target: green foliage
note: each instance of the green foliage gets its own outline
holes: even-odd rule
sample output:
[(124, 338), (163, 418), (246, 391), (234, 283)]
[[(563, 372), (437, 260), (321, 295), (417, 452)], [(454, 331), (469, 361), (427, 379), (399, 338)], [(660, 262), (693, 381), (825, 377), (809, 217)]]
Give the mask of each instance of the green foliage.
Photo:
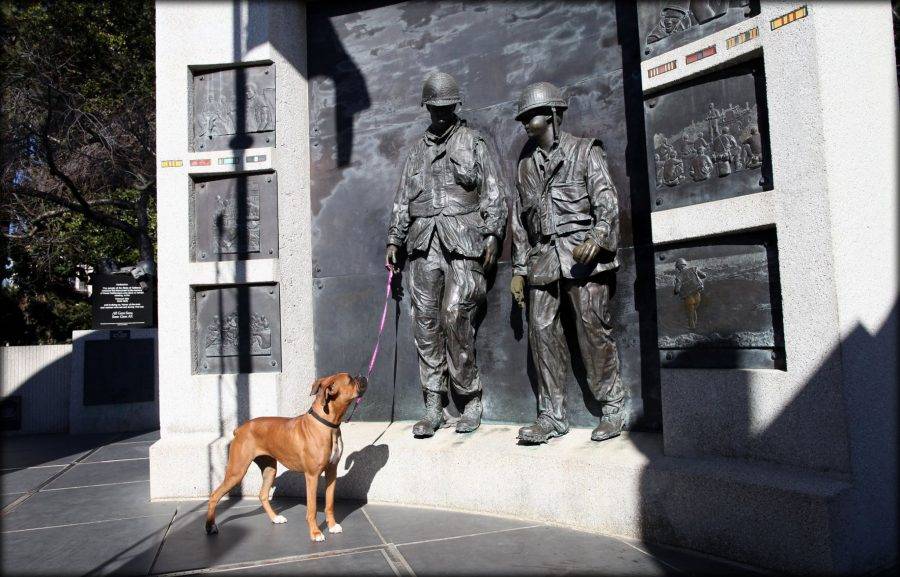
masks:
[(155, 224), (155, 191), (154, 9), (152, 0), (88, 3), (72, 0), (0, 3), (3, 31), (0, 64), (3, 108), (0, 123), (2, 193), (0, 197), (0, 234), (13, 224), (10, 236), (0, 243), (0, 258), (6, 256), (13, 265), (0, 271), (0, 344), (25, 344), (69, 341), (72, 330), (91, 328), (90, 306), (86, 296), (75, 291), (70, 282), (87, 265), (96, 266), (106, 257), (125, 265), (154, 256)]

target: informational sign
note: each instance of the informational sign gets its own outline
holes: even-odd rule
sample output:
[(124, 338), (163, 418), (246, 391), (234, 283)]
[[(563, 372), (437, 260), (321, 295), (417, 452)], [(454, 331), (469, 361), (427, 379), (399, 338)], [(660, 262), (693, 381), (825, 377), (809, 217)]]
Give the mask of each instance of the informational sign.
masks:
[(96, 330), (123, 327), (141, 328), (153, 326), (153, 295), (150, 289), (145, 291), (135, 279), (129, 274), (92, 274), (93, 292), (92, 300), (93, 318), (92, 328)]

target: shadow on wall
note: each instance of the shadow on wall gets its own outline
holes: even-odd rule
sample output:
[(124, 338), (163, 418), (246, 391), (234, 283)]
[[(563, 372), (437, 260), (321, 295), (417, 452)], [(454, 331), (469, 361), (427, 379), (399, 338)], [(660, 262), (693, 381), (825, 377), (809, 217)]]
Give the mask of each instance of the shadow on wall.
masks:
[[(796, 545), (780, 543), (768, 529), (797, 519), (790, 511), (773, 519), (771, 509), (752, 511), (730, 505), (714, 485), (704, 491), (683, 487), (675, 476), (655, 475), (654, 457), (665, 460), (658, 448), (637, 446), (652, 458), (640, 481), (642, 537), (647, 543), (685, 544), (687, 534), (694, 536), (689, 546), (698, 550), (722, 550), (721, 543), (739, 532), (757, 535), (771, 555), (768, 564), (739, 550), (737, 545), (730, 548), (736, 560), (777, 569), (778, 558), (810, 563), (808, 571), (820, 572), (828, 555), (833, 573), (844, 574), (887, 567), (897, 562), (898, 413), (896, 367), (897, 305), (875, 335), (860, 325), (843, 339), (839, 347), (830, 353), (800, 391), (762, 431), (755, 423), (752, 383), (754, 371), (734, 371), (744, 380), (728, 390), (724, 413), (715, 399), (697, 403), (690, 418), (698, 423), (706, 422), (704, 435), (710, 439), (733, 439), (730, 447), (717, 447), (711, 453), (748, 452), (760, 455), (771, 454), (771, 462), (809, 461), (801, 467), (792, 467), (799, 474), (849, 481), (850, 489), (838, 495), (826, 523), (812, 510), (791, 531), (799, 536)], [(838, 403), (844, 421), (836, 429), (846, 429), (846, 436), (828, 435), (820, 416), (823, 403)], [(806, 533), (825, 534), (826, 550), (800, 553), (795, 547)], [(783, 466), (767, 466), (764, 457), (751, 460), (735, 455), (733, 463), (759, 464), (758, 475), (763, 481), (769, 471), (784, 470)], [(717, 422), (719, 429), (709, 427)]]
[(2, 428), (3, 435), (46, 433), (61, 433), (69, 430), (69, 407), (71, 380), (72, 345), (47, 345), (7, 347), (0, 348), (0, 383), (3, 401)]
[[(348, 166), (352, 158), (353, 121), (356, 114), (370, 106), (367, 87), (363, 76), (343, 47), (329, 19), (319, 21), (298, 23), (297, 29), (304, 29), (309, 25), (319, 26), (320, 39), (324, 39), (327, 51), (341, 56), (348, 63), (332, 78), (335, 88), (335, 120), (338, 131), (338, 166)], [(232, 9), (232, 62), (241, 62), (245, 53), (260, 45), (272, 41), (276, 44), (275, 49), (289, 58), (292, 67), (308, 78), (332, 74), (318, 65), (319, 60), (296, 59), (294, 46), (279, 49), (276, 39), (269, 38), (267, 28), (261, 25), (269, 17), (271, 7), (259, 2), (246, 3), (246, 15), (242, 14), (242, 3), (234, 2)], [(240, 329), (237, 345), (237, 373), (234, 377), (235, 411), (233, 423), (237, 426), (250, 419), (249, 375), (252, 371), (252, 348), (249, 328), (253, 317), (253, 305), (248, 290), (237, 290), (236, 304), (237, 325)], [(238, 96), (235, 123), (235, 135), (228, 144), (229, 149), (240, 150), (253, 145), (248, 133), (248, 120), (241, 96), (245, 94), (248, 84), (246, 70), (238, 67), (235, 77), (235, 92)], [(226, 429), (231, 420), (226, 417), (223, 395), (226, 391), (225, 377), (220, 374), (217, 379), (218, 409), (218, 432), (220, 437), (231, 434)], [(236, 222), (245, 222), (247, 217), (248, 184), (246, 179), (236, 179)], [(249, 243), (248, 228), (237, 227), (237, 254), (247, 254)], [(247, 286), (246, 267), (236, 266), (233, 284)], [(216, 486), (224, 471), (209, 470), (210, 491)], [(214, 463), (213, 453), (222, 449), (215, 443), (207, 447), (209, 463)], [(222, 277), (221, 262), (215, 261), (216, 285)], [(224, 319), (223, 299), (219, 299), (218, 319)], [(229, 493), (240, 494), (240, 484)], [(298, 485), (305, 490), (301, 474)], [(367, 488), (371, 483), (371, 477), (367, 483), (359, 479)], [(368, 463), (367, 454), (359, 457)], [(386, 455), (380, 463), (386, 462)]]

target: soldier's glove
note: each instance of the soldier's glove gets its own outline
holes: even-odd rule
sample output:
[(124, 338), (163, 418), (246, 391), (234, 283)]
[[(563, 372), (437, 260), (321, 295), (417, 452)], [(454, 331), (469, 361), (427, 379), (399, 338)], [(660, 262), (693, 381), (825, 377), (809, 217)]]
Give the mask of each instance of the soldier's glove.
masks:
[(601, 249), (597, 243), (591, 239), (587, 239), (573, 250), (572, 254), (575, 261), (581, 264), (588, 264), (594, 261), (600, 254)]
[(520, 275), (516, 275), (511, 278), (510, 290), (513, 297), (519, 307), (524, 308), (525, 306), (525, 277)]
[(399, 248), (395, 245), (388, 245), (386, 252), (386, 264), (392, 268), (395, 273), (399, 271)]
[(496, 262), (499, 250), (499, 243), (497, 237), (490, 235), (485, 239), (485, 247), (483, 253), (483, 265), (485, 269), (491, 269)]

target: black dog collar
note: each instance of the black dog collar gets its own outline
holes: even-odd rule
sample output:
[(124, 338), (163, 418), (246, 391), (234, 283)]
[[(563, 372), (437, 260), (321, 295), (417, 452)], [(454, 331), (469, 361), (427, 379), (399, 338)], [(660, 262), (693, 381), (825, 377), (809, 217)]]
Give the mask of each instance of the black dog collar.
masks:
[(338, 429), (340, 425), (338, 424), (334, 424), (328, 421), (324, 418), (315, 412), (312, 407), (308, 410), (308, 414), (312, 415), (316, 420), (330, 428), (334, 429)]

